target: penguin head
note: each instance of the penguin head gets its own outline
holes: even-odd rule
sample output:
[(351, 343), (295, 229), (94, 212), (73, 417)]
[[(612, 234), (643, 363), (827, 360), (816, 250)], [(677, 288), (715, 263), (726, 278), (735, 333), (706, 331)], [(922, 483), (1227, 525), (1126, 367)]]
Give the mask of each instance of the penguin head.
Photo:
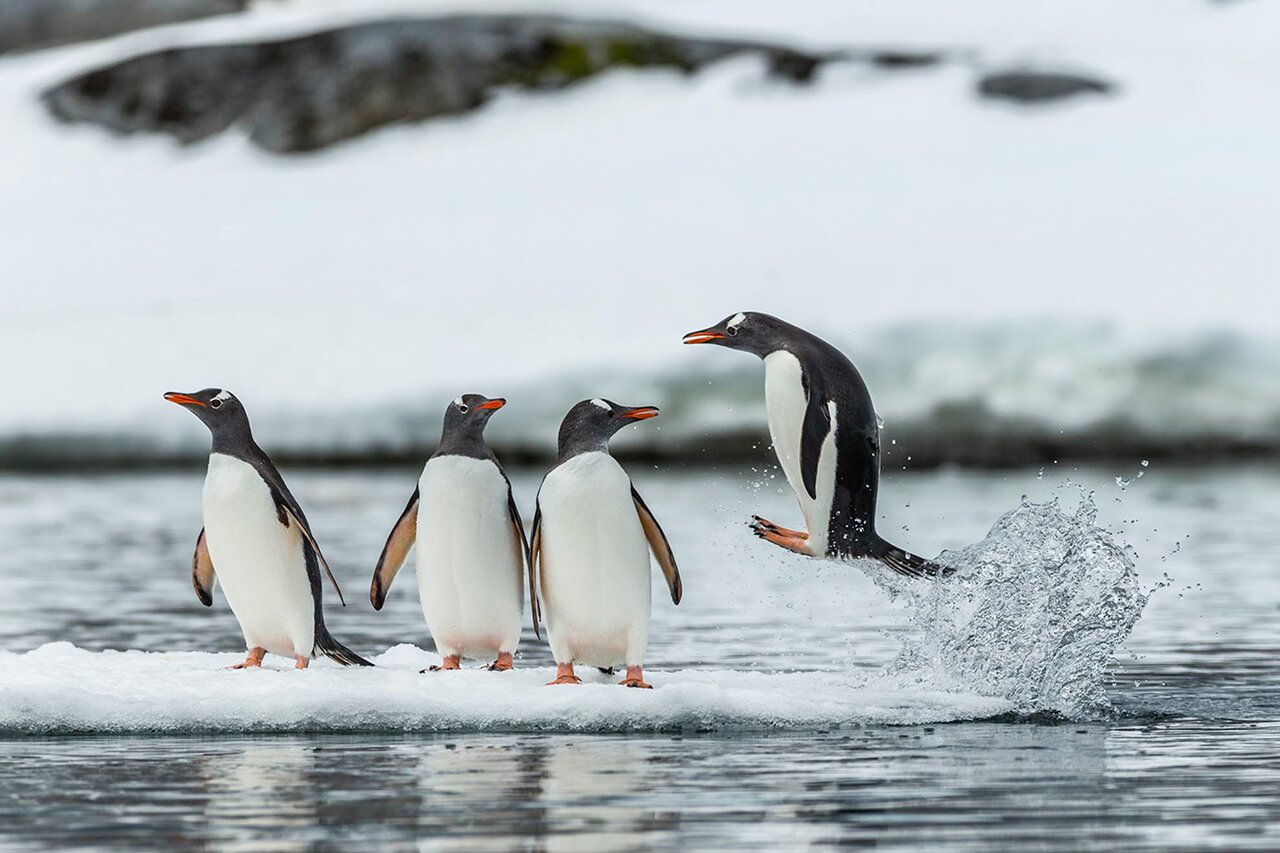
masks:
[(558, 436), (559, 455), (563, 458), (576, 453), (605, 449), (610, 438), (623, 427), (657, 416), (660, 410), (653, 406), (627, 407), (599, 397), (578, 402), (568, 412), (562, 422)]
[(490, 398), (477, 394), (464, 394), (453, 400), (446, 409), (444, 417), (444, 436), (465, 433), (481, 434), (487, 422), (494, 412), (503, 407), (506, 402), (504, 398)]
[(249, 425), (247, 414), (239, 400), (231, 392), (217, 388), (208, 388), (194, 393), (168, 392), (163, 396), (166, 400), (181, 405), (197, 416), (215, 435), (247, 430)]
[(787, 325), (773, 316), (757, 312), (739, 312), (708, 328), (688, 333), (683, 338), (683, 344), (712, 344), (750, 353), (763, 358), (772, 353), (786, 348), (786, 335)]

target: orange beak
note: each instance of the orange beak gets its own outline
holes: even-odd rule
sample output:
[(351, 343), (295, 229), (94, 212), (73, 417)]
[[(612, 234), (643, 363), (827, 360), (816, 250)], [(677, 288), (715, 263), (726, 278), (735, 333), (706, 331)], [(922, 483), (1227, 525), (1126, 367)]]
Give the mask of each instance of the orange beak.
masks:
[(715, 331), (710, 329), (687, 333), (683, 339), (683, 344), (701, 344), (725, 338), (724, 334)]
[(624, 418), (639, 420), (647, 419), (655, 417), (659, 415), (659, 408), (650, 406), (644, 406), (631, 409), (621, 415)]
[(177, 392), (168, 392), (163, 396), (167, 401), (183, 405), (194, 405), (202, 407), (206, 407), (206, 403), (189, 395)]
[(504, 398), (495, 398), (488, 401), (477, 406), (478, 409), (493, 410), (502, 408), (506, 402)]

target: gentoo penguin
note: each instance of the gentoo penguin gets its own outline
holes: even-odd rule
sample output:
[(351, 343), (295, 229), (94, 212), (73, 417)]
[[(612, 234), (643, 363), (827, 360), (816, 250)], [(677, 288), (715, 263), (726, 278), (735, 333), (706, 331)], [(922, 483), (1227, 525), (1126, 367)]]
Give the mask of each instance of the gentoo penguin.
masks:
[(212, 449), (203, 491), (204, 526), (196, 542), (192, 577), (197, 597), (206, 606), (212, 606), (215, 574), (242, 629), (248, 651), (247, 660), (233, 668), (259, 667), (266, 652), (294, 658), (297, 669), (305, 669), (317, 652), (345, 665), (373, 665), (338, 642), (328, 631), (323, 618), (320, 567), (324, 569), (341, 599), (342, 594), (315, 539), (305, 515), (267, 454), (255, 443), (244, 407), (229, 391), (213, 388), (189, 394), (170, 392), (164, 398), (193, 412), (212, 432)]
[[(554, 684), (580, 684), (574, 672), (575, 662), (608, 670), (619, 663), (626, 664), (625, 687), (649, 688), (642, 677), (651, 606), (649, 550), (653, 552), (665, 576), (673, 603), (680, 604), (682, 584), (675, 558), (666, 536), (623, 469), (608, 452), (608, 440), (623, 426), (658, 415), (658, 408), (647, 406), (629, 408), (601, 399), (582, 401), (569, 410), (559, 429), (557, 462), (541, 484), (533, 526), (531, 571), (536, 582), (531, 592), (541, 592), (551, 650), (558, 667)], [(534, 623), (537, 627), (541, 609), (536, 594), (532, 602)]]
[(794, 552), (820, 558), (872, 558), (903, 575), (918, 577), (951, 571), (886, 542), (875, 530), (876, 503), (880, 472), (879, 425), (868, 390), (856, 368), (840, 351), (811, 333), (764, 313), (746, 312), (733, 315), (715, 326), (685, 335), (684, 344), (713, 344), (754, 354), (764, 360), (766, 408), (773, 447), (790, 486), (798, 497), (807, 531), (788, 530), (755, 515), (751, 527), (759, 537)]
[(522, 627), (524, 567), (529, 548), (507, 476), (484, 440), (484, 429), (491, 415), (505, 404), (505, 400), (466, 393), (446, 407), (441, 442), (424, 467), (418, 485), (386, 542), (372, 579), (370, 597), (375, 609), (381, 610), (393, 580), (414, 544), (417, 548), (417, 575), (421, 609), (444, 665), (430, 669), (459, 670), (462, 656), (497, 655), (489, 670), (510, 670)]

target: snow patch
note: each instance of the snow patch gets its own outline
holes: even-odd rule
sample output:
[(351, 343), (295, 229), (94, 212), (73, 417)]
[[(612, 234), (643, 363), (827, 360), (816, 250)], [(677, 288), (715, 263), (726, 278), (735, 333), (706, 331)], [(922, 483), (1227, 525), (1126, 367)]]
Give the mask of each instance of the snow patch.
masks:
[(418, 671), (440, 659), (411, 645), (399, 645), (375, 658), (375, 669), (344, 668), (323, 659), (303, 673), (287, 669), (285, 660), (269, 657), (261, 670), (227, 670), (241, 655), (196, 652), (90, 651), (55, 642), (26, 653), (0, 653), (0, 736), (107, 733), (455, 731), (604, 732), (706, 730), (804, 730), (866, 724), (915, 724), (984, 718), (1009, 711), (1009, 702), (970, 694), (903, 688), (888, 679), (859, 680), (843, 673), (773, 673), (722, 671), (647, 672), (652, 691), (625, 689), (612, 683), (618, 679), (583, 669), (582, 687), (545, 687), (554, 674), (550, 668), (522, 669), (500, 674), (477, 669), (424, 675)]

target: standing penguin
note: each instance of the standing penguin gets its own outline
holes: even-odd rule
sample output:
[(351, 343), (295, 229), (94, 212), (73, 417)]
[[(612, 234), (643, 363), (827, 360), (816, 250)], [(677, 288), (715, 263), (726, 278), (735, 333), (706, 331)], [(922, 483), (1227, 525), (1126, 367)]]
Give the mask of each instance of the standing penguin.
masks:
[[(649, 552), (651, 548), (666, 578), (672, 601), (679, 605), (683, 588), (674, 555), (664, 533), (624, 471), (608, 452), (608, 440), (623, 426), (659, 415), (657, 407), (626, 408), (601, 398), (579, 402), (568, 412), (559, 429), (557, 462), (540, 487), (533, 526), (531, 571), (545, 607), (549, 643), (558, 668), (554, 684), (578, 684), (573, 665), (580, 663), (608, 670), (620, 663), (626, 664), (625, 687), (650, 688), (643, 678), (643, 662), (647, 646), (651, 601)], [(535, 629), (540, 618), (537, 595), (532, 601)]]
[(952, 571), (891, 544), (876, 534), (875, 519), (880, 470), (879, 425), (869, 393), (857, 369), (840, 351), (813, 334), (767, 314), (749, 312), (735, 314), (715, 326), (685, 335), (684, 344), (713, 344), (754, 354), (764, 360), (766, 406), (772, 443), (786, 477), (800, 504), (807, 530), (796, 532), (755, 516), (751, 526), (758, 537), (797, 553), (820, 558), (874, 558), (899, 574), (916, 577)]
[(419, 595), (423, 614), (444, 664), (430, 669), (459, 670), (462, 656), (497, 655), (489, 670), (510, 671), (522, 625), (524, 566), (528, 558), (528, 544), (507, 476), (483, 439), (488, 420), (506, 401), (469, 393), (454, 400), (446, 410), (440, 444), (423, 469), (418, 486), (387, 541), (373, 575), (370, 596), (375, 609), (381, 610), (392, 581), (416, 543)]
[(248, 651), (247, 660), (233, 668), (259, 667), (266, 652), (294, 658), (297, 669), (305, 669), (317, 652), (345, 665), (373, 665), (338, 642), (328, 631), (323, 620), (321, 569), (322, 565), (341, 600), (342, 594), (304, 515), (272, 461), (254, 441), (247, 415), (240, 401), (226, 390), (207, 389), (190, 394), (168, 392), (164, 399), (183, 406), (196, 415), (212, 432), (212, 449), (203, 491), (204, 526), (196, 542), (192, 577), (197, 597), (206, 606), (212, 606), (215, 574), (242, 629)]

